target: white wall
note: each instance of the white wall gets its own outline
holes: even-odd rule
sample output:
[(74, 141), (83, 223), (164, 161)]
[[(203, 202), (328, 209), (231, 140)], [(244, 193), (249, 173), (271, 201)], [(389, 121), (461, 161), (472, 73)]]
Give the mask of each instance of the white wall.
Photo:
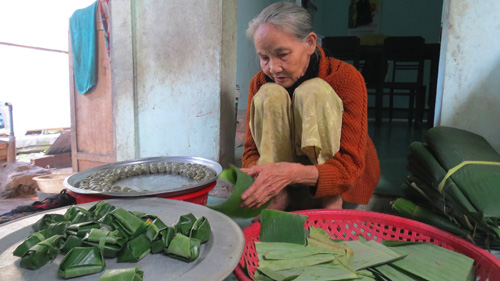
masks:
[(112, 88), (114, 100), (115, 136), (117, 151), (117, 161), (129, 159), (156, 156), (197, 156), (219, 161), (223, 166), (234, 161), (234, 136), (235, 132), (234, 105), (236, 78), (236, 1), (223, 0), (210, 1), (185, 0), (181, 2), (173, 1), (159, 1), (152, 3), (145, 3), (141, 1), (117, 1), (112, 4), (113, 23), (111, 34), (116, 34), (112, 39)]
[(477, 0), (457, 1), (445, 0), (446, 12), (444, 17), (442, 54), (446, 55), (441, 70), (440, 85), (442, 89), (442, 99), (438, 103), (441, 114), (437, 116), (439, 125), (456, 127), (474, 132), (485, 137), (496, 150), (500, 153), (500, 115), (499, 111), (500, 105), (500, 36), (500, 12), (500, 0)]

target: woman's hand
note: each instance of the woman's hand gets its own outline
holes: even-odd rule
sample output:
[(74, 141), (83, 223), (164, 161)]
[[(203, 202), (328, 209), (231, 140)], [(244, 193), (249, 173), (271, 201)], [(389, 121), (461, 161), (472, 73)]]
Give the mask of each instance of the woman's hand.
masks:
[(250, 168), (242, 168), (241, 170), (246, 173), (255, 178), (254, 182), (242, 195), (242, 202), (241, 207), (248, 208), (258, 208), (264, 204), (275, 196), (288, 185), (298, 183), (312, 186), (316, 185), (318, 178), (318, 169), (314, 166), (307, 166), (295, 163), (279, 162), (281, 163), (268, 163), (254, 166)]

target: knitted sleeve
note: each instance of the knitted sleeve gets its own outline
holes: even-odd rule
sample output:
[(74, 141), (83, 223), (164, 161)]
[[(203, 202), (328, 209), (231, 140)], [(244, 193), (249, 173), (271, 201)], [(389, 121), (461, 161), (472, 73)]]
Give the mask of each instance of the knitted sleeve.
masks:
[(256, 74), (249, 84), (249, 92), (247, 105), (246, 116), (246, 130), (245, 139), (243, 143), (244, 147), (244, 151), (242, 157), (242, 167), (247, 168), (256, 165), (258, 160), (260, 156), (253, 138), (251, 134), (249, 123), (250, 121), (250, 116), (251, 102), (254, 96), (260, 88), (265, 82), (264, 74), (261, 70), (260, 72)]
[(367, 123), (367, 94), (364, 80), (360, 73), (352, 66), (346, 63), (341, 63), (334, 59), (326, 58), (327, 61), (330, 60), (332, 65), (335, 65), (334, 74), (324, 78), (332, 87), (343, 101), (344, 109), (341, 134), (340, 149), (333, 158), (328, 160), (323, 165), (316, 165), (319, 172), (319, 177), (316, 189), (312, 188), (312, 192), (315, 197), (331, 196), (340, 194), (349, 190), (356, 182), (365, 169), (365, 158), (368, 138)]

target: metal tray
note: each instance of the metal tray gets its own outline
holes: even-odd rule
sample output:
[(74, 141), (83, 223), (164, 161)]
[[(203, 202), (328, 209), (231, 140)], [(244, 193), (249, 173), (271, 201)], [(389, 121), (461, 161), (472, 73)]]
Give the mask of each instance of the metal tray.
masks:
[[(151, 197), (146, 198), (127, 198), (106, 200), (111, 204), (132, 211), (139, 211), (157, 215), (168, 225), (176, 223), (180, 216), (191, 212), (197, 217), (205, 216), (211, 225), (211, 235), (209, 241), (202, 245), (199, 258), (192, 262), (188, 263), (172, 258), (161, 253), (147, 255), (137, 263), (117, 263), (117, 259), (105, 259), (106, 265), (105, 270), (122, 268), (139, 267), (144, 271), (144, 280), (200, 280), (209, 281), (224, 280), (233, 271), (240, 259), (244, 245), (244, 237), (240, 228), (235, 222), (225, 215), (200, 205), (182, 201)], [(0, 225), (0, 269), (1, 275), (0, 280), (15, 280), (28, 281), (51, 280), (64, 280), (57, 275), (59, 264), (63, 257), (60, 253), (52, 263), (47, 264), (36, 270), (31, 270), (19, 267), (20, 258), (13, 256), (13, 250), (33, 232), (31, 225), (41, 218), (45, 214), (64, 214), (68, 207), (50, 210)], [(76, 281), (83, 281), (98, 280), (103, 272), (70, 279)], [(78, 205), (87, 209), (94, 205), (94, 202)]]
[[(102, 195), (112, 197), (134, 197), (158, 195), (166, 195), (163, 197), (171, 197), (191, 193), (204, 188), (210, 183), (216, 180), (222, 170), (222, 166), (218, 163), (214, 161), (199, 157), (177, 156), (171, 157), (155, 157), (135, 159), (108, 164), (92, 168), (75, 174), (65, 179), (63, 185), (71, 191), (76, 193), (97, 196)], [(130, 186), (135, 192), (104, 192), (82, 189), (78, 187), (81, 181), (87, 177), (97, 172), (108, 169), (121, 167), (134, 164), (162, 162), (167, 162), (190, 163), (203, 165), (215, 171), (216, 175), (212, 178), (204, 181), (196, 182), (181, 175), (163, 174), (154, 174), (135, 176), (123, 179), (117, 181), (116, 184)]]

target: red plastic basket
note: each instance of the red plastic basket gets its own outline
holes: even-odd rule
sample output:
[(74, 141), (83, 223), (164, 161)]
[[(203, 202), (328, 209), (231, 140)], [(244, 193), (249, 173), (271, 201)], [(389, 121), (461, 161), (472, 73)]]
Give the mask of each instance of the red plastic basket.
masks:
[[(360, 234), (370, 240), (375, 240), (379, 242), (383, 240), (413, 241), (428, 242), (463, 254), (473, 259), (476, 271), (474, 281), (489, 281), (500, 280), (500, 260), (490, 253), (458, 237), (437, 228), (415, 221), (391, 215), (374, 212), (354, 210), (307, 210), (295, 212), (309, 216), (305, 223), (305, 227), (313, 226), (325, 229), (334, 239), (357, 240)], [(239, 281), (251, 280), (246, 273), (244, 260), (248, 261), (248, 272), (253, 275), (258, 264), (254, 241), (259, 241), (260, 223), (254, 223), (243, 230), (246, 241), (242, 256), (238, 265), (233, 272), (235, 276)]]
[[(213, 181), (200, 190), (191, 193), (175, 196), (168, 197), (168, 194), (158, 194), (153, 197), (159, 197), (168, 199), (185, 201), (202, 205), (206, 205), (207, 203), (209, 191), (213, 189), (216, 185), (216, 181)], [(109, 199), (118, 199), (124, 197), (115, 197), (103, 195), (98, 195), (94, 196), (90, 194), (83, 194), (77, 193), (67, 190), (67, 193), (74, 197), (75, 197), (77, 204), (80, 204), (92, 202)]]

